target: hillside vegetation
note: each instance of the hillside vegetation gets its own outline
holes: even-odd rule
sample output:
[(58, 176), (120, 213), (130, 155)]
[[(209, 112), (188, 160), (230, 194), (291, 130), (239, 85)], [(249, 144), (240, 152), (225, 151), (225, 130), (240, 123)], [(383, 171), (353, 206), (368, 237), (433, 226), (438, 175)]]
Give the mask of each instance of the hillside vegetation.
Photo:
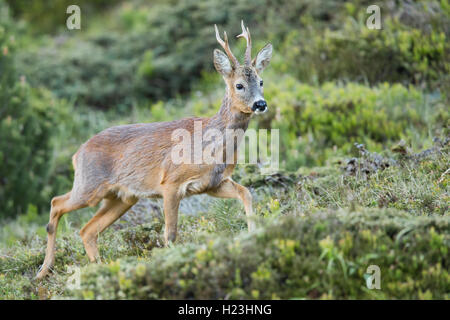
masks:
[[(27, 1), (0, 1), (0, 299), (306, 299), (450, 299), (449, 131), (450, 89), (450, 5), (447, 0), (382, 2), (382, 30), (369, 30), (366, 25), (368, 1), (321, 1), (299, 0), (253, 1), (221, 0), (121, 1), (79, 2), (82, 9), (82, 30), (66, 31), (64, 11), (70, 1), (35, 1), (31, 7)], [(213, 199), (203, 195), (182, 200), (177, 242), (164, 249), (162, 203), (145, 199), (100, 236), (99, 245), (102, 263), (89, 264), (78, 232), (96, 210), (91, 207), (63, 216), (58, 231), (56, 262), (52, 276), (40, 282), (33, 279), (44, 258), (49, 205), (52, 197), (69, 191), (73, 176), (71, 156), (85, 140), (101, 130), (119, 124), (173, 120), (192, 115), (209, 117), (219, 109), (225, 86), (213, 68), (212, 51), (218, 47), (212, 28), (215, 23), (231, 35), (238, 35), (241, 18), (250, 27), (255, 52), (269, 41), (275, 46), (273, 60), (263, 75), (269, 112), (252, 119), (251, 128), (280, 129), (280, 171), (262, 176), (257, 165), (238, 165), (232, 178), (252, 191), (258, 229), (248, 234), (243, 206), (237, 201)], [(366, 288), (368, 266), (377, 265), (381, 271), (381, 290)], [(241, 57), (245, 43), (230, 36), (232, 48)], [(80, 287), (69, 283), (73, 273), (81, 272)]]

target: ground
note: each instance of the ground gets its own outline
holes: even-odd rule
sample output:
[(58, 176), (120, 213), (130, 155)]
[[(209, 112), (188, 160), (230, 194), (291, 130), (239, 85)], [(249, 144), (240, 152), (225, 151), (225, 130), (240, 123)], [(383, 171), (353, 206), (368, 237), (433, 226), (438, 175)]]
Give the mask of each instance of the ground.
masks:
[[(45, 217), (38, 216), (31, 207), (27, 214), (2, 226), (2, 240), (16, 245), (3, 247), (0, 254), (0, 298), (52, 299), (69, 298), (96, 299), (200, 298), (327, 299), (332, 298), (380, 299), (449, 299), (449, 258), (450, 230), (448, 208), (448, 141), (425, 152), (387, 159), (362, 149), (359, 156), (331, 166), (303, 169), (293, 173), (282, 172), (263, 176), (255, 166), (240, 166), (234, 175), (235, 179), (248, 186), (254, 195), (254, 204), (259, 226), (254, 233), (247, 232), (243, 206), (235, 200), (219, 200), (203, 195), (183, 200), (180, 211), (179, 235), (176, 243), (163, 249), (163, 221), (161, 217), (161, 203), (144, 200), (102, 235), (99, 240), (102, 263), (89, 265), (78, 231), (94, 209), (66, 215), (60, 226), (57, 244), (56, 264), (52, 275), (41, 282), (33, 279), (44, 257), (45, 239)], [(379, 266), (381, 274), (381, 289), (368, 289), (366, 285), (369, 265)], [(81, 282), (72, 283), (80, 269)]]

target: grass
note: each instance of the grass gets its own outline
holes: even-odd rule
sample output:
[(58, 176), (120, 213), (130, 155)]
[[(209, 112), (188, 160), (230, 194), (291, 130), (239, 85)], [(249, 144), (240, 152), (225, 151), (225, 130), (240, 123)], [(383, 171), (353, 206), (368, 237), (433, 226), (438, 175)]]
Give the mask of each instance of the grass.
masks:
[[(46, 217), (37, 214), (32, 206), (26, 214), (2, 224), (0, 238), (0, 299), (88, 298), (227, 298), (369, 298), (449, 298), (448, 253), (450, 235), (448, 207), (449, 160), (447, 143), (422, 154), (411, 153), (380, 160), (379, 156), (363, 150), (357, 158), (325, 167), (302, 169), (295, 173), (281, 173), (262, 177), (252, 166), (240, 167), (234, 177), (248, 186), (254, 195), (254, 205), (260, 227), (255, 234), (247, 234), (243, 206), (235, 200), (213, 200), (195, 214), (180, 215), (179, 235), (175, 245), (163, 249), (163, 222), (157, 205), (140, 207), (102, 234), (99, 241), (102, 264), (89, 265), (78, 231), (93, 213), (93, 208), (63, 217), (58, 234), (56, 261), (52, 277), (37, 283), (33, 278), (44, 258)], [(369, 262), (380, 266), (383, 271), (382, 290), (375, 292), (364, 287), (364, 271)], [(81, 290), (68, 290), (67, 280), (71, 277), (70, 267), (81, 267), (82, 285)], [(379, 165), (384, 161), (392, 163), (389, 167)]]
[[(221, 18), (214, 14), (215, 0), (194, 10), (212, 19), (197, 19), (193, 25), (184, 13), (192, 10), (191, 1), (182, 1), (166, 10), (164, 5), (149, 6), (129, 1), (106, 11), (94, 12), (81, 33), (45, 35), (45, 26), (31, 20), (22, 26), (21, 16), (0, 23), (17, 31), (14, 37), (0, 37), (0, 41), (17, 68), (17, 75), (11, 73), (11, 79), (24, 75), (29, 85), (49, 89), (48, 95), (26, 95), (32, 104), (46, 111), (51, 100), (56, 111), (64, 111), (65, 116), (52, 131), (52, 154), (48, 181), (33, 169), (31, 182), (43, 181), (36, 189), (13, 180), (14, 174), (5, 171), (7, 184), (18, 185), (15, 194), (20, 198), (24, 190), (42, 191), (38, 197), (21, 206), (21, 216), (0, 221), (0, 299), (146, 299), (150, 298), (377, 299), (449, 299), (449, 279), (449, 123), (447, 79), (448, 59), (446, 4), (434, 1), (433, 15), (420, 4), (403, 6), (400, 2), (386, 12), (384, 31), (375, 33), (359, 28), (365, 21), (365, 7), (349, 2), (343, 5), (324, 0), (322, 4), (286, 2), (279, 14), (284, 19), (270, 19), (274, 8), (253, 3), (233, 9)], [(193, 197), (182, 201), (177, 241), (168, 248), (162, 247), (163, 225), (161, 202), (142, 201), (99, 237), (101, 264), (89, 264), (78, 232), (96, 211), (94, 207), (63, 216), (58, 231), (56, 261), (52, 276), (38, 283), (34, 277), (44, 258), (47, 216), (44, 207), (51, 195), (68, 191), (73, 175), (70, 158), (82, 143), (105, 128), (121, 124), (174, 120), (189, 116), (210, 116), (218, 111), (224, 92), (223, 80), (218, 73), (209, 71), (212, 67), (210, 54), (215, 46), (211, 20), (233, 34), (234, 18), (243, 14), (255, 37), (255, 48), (270, 40), (276, 49), (269, 69), (264, 73), (265, 97), (269, 103), (269, 112), (252, 120), (250, 127), (280, 129), (280, 166), (286, 170), (262, 177), (256, 166), (238, 166), (232, 178), (250, 188), (259, 229), (254, 233), (248, 234), (243, 206), (237, 201)], [(377, 264), (381, 270), (381, 290), (369, 290), (365, 285), (367, 266)], [(81, 286), (76, 290), (69, 284), (74, 268), (81, 271)], [(23, 139), (23, 147), (44, 151), (30, 139)], [(0, 90), (12, 104), (18, 104), (16, 95)], [(21, 135), (21, 125), (13, 132), (8, 126), (4, 134)], [(415, 19), (393, 19), (412, 12)], [(244, 42), (232, 44), (242, 52)], [(17, 152), (17, 160), (25, 159), (22, 152)], [(180, 23), (186, 27), (179, 33)], [(15, 118), (16, 109), (10, 111)]]
[[(152, 298), (177, 299), (222, 299), (327, 298), (345, 299), (350, 298), (449, 298), (447, 285), (449, 276), (446, 270), (449, 238), (448, 234), (449, 220), (442, 217), (422, 217), (416, 220), (403, 212), (393, 209), (365, 209), (352, 212), (345, 210), (320, 211), (310, 216), (298, 217), (288, 214), (275, 221), (266, 224), (254, 233), (241, 233), (233, 237), (211, 237), (202, 244), (190, 243), (162, 249), (155, 249), (150, 259), (128, 258), (101, 265), (91, 265), (83, 269), (80, 289), (65, 291), (69, 297), (89, 299), (96, 298), (118, 299), (122, 298), (145, 299)], [(364, 287), (366, 270), (369, 265), (378, 265), (382, 271), (382, 290), (373, 292)]]

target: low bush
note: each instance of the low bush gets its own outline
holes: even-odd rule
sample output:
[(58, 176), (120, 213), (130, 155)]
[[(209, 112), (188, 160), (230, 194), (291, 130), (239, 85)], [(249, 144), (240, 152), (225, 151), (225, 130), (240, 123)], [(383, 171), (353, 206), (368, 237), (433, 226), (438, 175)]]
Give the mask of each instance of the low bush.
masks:
[(448, 9), (443, 2), (432, 1), (411, 3), (401, 2), (382, 5), (382, 30), (370, 30), (364, 25), (368, 15), (362, 8), (351, 3), (346, 3), (347, 15), (343, 14), (340, 26), (335, 27), (298, 29), (290, 31), (281, 50), (285, 53), (284, 60), (280, 65), (281, 69), (290, 72), (303, 81), (322, 83), (336, 79), (366, 82), (373, 84), (381, 82), (400, 82), (406, 84), (410, 83), (440, 89), (443, 94), (447, 93), (446, 79), (450, 69), (450, 46), (448, 41), (450, 24)]
[(20, 77), (14, 66), (14, 58), (16, 54), (16, 44), (13, 31), (6, 6), (0, 0), (0, 47), (2, 51), (0, 55), (0, 161), (0, 216), (4, 217), (26, 212), (29, 203), (41, 207), (49, 201), (50, 194), (58, 190), (62, 181), (57, 181), (53, 184), (49, 184), (54, 167), (54, 154), (55, 138), (60, 132), (59, 126), (68, 121), (69, 112), (70, 108), (66, 102), (56, 100), (48, 90), (31, 88), (24, 77)]
[[(31, 29), (34, 34), (47, 33), (54, 33), (66, 27), (66, 19), (70, 16), (65, 12), (69, 6), (75, 4), (73, 1), (69, 0), (58, 1), (46, 0), (36, 1), (30, 2), (26, 0), (6, 0), (11, 9), (14, 16), (25, 19), (33, 26)], [(79, 0), (75, 3), (81, 8), (82, 15), (91, 16), (120, 1), (117, 0), (99, 0), (95, 1), (83, 0)], [(83, 25), (90, 22), (89, 19), (83, 19)]]
[[(380, 151), (401, 139), (416, 143), (410, 139), (416, 135), (423, 136), (429, 129), (438, 136), (444, 133), (450, 116), (443, 100), (432, 99), (413, 87), (405, 87), (399, 84), (392, 85), (385, 83), (372, 88), (355, 83), (340, 84), (326, 83), (318, 87), (300, 83), (291, 77), (287, 76), (277, 81), (267, 82), (265, 96), (270, 104), (268, 114), (257, 119), (261, 128), (280, 129), (280, 153), (283, 157), (279, 159), (286, 169), (295, 170), (300, 166), (323, 165), (327, 159), (333, 159), (339, 154), (351, 154), (355, 142), (364, 143), (371, 150)], [(422, 148), (420, 144), (415, 146)]]
[[(442, 95), (446, 95), (449, 69), (450, 47), (447, 40), (450, 35), (446, 31), (449, 26), (445, 5), (432, 0), (428, 5), (420, 3), (410, 5), (400, 2), (390, 7), (383, 7), (383, 30), (370, 30), (365, 27), (367, 2), (303, 1), (282, 0), (277, 3), (252, 1), (243, 4), (234, 0), (219, 1), (210, 0), (202, 4), (192, 0), (173, 1), (176, 5), (158, 2), (149, 6), (138, 1), (119, 6), (108, 12), (109, 20), (106, 31), (92, 26), (82, 40), (71, 33), (62, 31), (57, 38), (45, 41), (42, 46), (21, 53), (20, 68), (33, 85), (49, 87), (58, 97), (74, 100), (78, 104), (103, 109), (127, 110), (138, 101), (148, 98), (155, 99), (165, 99), (190, 92), (205, 72), (213, 72), (212, 51), (217, 46), (212, 27), (216, 23), (230, 35), (239, 33), (240, 19), (244, 19), (251, 28), (256, 47), (261, 47), (264, 43), (257, 40), (272, 41), (276, 46), (272, 67), (278, 74), (288, 73), (307, 83), (319, 84), (340, 79), (374, 84), (386, 81), (408, 84), (425, 85), (430, 88), (440, 88)], [(236, 54), (241, 57), (244, 42), (236, 41), (234, 45)], [(420, 18), (412, 19), (410, 14), (416, 14)], [(218, 13), (217, 7), (226, 8)], [(24, 6), (19, 2), (18, 7)]]
[[(155, 249), (149, 262), (135, 260), (131, 258), (116, 261), (106, 265), (92, 265), (82, 270), (81, 289), (72, 292), (72, 297), (88, 299), (146, 299), (150, 298), (175, 299), (223, 299), (227, 298), (250, 299), (334, 298), (339, 299), (358, 298), (421, 299), (425, 298), (448, 299), (448, 271), (449, 217), (430, 217), (412, 218), (402, 211), (381, 209), (373, 209), (356, 212), (340, 211), (319, 212), (305, 217), (285, 216), (255, 233), (242, 235), (234, 239), (220, 238), (201, 245), (188, 244), (167, 249)], [(369, 290), (366, 286), (366, 270), (369, 265), (378, 265), (381, 271), (381, 290)]]

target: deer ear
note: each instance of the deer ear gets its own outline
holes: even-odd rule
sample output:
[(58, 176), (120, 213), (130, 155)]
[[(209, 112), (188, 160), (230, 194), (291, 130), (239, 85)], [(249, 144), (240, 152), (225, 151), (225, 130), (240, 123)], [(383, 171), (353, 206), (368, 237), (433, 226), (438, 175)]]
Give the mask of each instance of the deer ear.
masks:
[(272, 56), (272, 45), (269, 43), (263, 47), (258, 53), (256, 57), (253, 61), (253, 64), (259, 74), (260, 73), (268, 66)]
[(214, 52), (214, 65), (217, 71), (224, 76), (227, 77), (231, 74), (232, 70), (232, 67), (230, 62), (228, 58), (225, 53), (224, 54), (221, 50), (215, 49)]

